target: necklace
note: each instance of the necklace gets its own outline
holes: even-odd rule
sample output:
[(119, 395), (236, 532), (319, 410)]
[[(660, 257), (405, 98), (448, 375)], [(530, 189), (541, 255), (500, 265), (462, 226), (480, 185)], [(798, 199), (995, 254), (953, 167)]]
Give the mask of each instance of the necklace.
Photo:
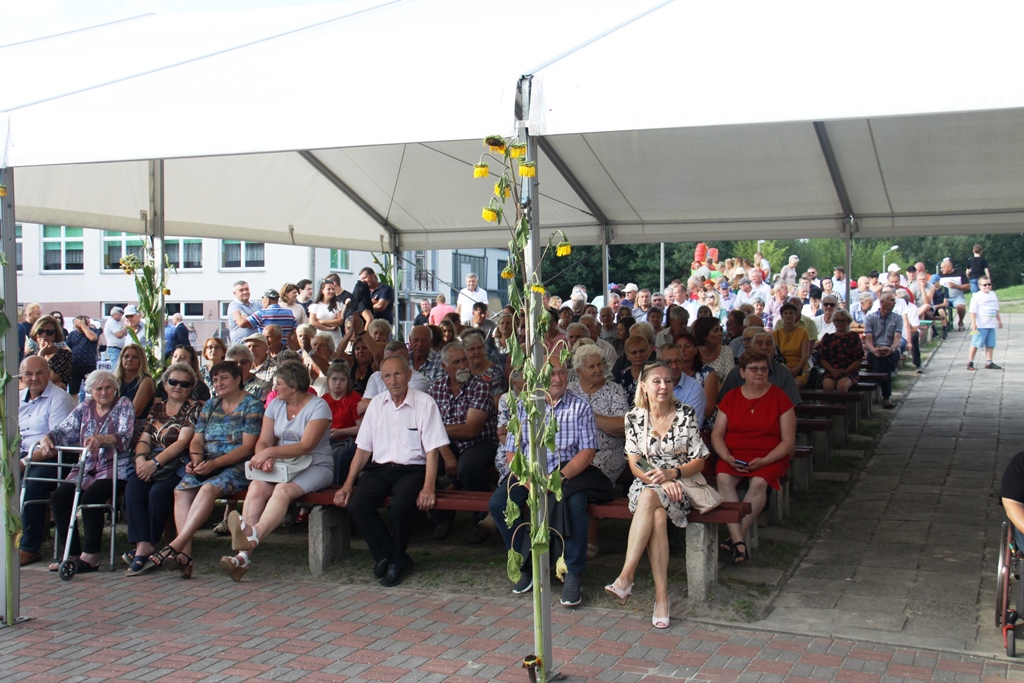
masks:
[(651, 412), (650, 417), (652, 434), (656, 437), (666, 434), (671, 427), (675, 416), (674, 412), (671, 412), (666, 415), (661, 417), (657, 417)]
[(747, 401), (750, 414), (754, 414), (756, 409), (759, 404), (767, 394), (767, 393), (763, 394), (755, 399), (751, 399), (744, 396)]

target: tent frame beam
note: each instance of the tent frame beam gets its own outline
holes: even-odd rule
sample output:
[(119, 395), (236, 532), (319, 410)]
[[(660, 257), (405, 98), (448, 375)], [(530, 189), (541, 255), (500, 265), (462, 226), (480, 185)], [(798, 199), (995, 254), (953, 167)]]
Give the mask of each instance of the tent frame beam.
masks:
[(339, 177), (320, 159), (312, 152), (308, 150), (301, 150), (297, 153), (364, 212), (368, 216), (377, 223), (388, 233), (390, 241), (395, 245), (398, 232), (396, 227), (390, 223), (386, 217), (381, 214), (374, 208), (359, 194)]

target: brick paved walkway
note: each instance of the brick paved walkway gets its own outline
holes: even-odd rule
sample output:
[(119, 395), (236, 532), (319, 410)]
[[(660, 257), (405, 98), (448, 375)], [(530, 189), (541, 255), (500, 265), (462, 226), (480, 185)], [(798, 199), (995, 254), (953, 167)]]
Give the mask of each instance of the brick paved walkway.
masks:
[[(127, 581), (121, 572), (83, 575), (66, 584), (38, 566), (23, 572), (23, 613), (33, 620), (0, 632), (0, 681), (246, 681), (250, 680), (428, 682), (443, 681), (528, 680), (518, 661), (532, 650), (532, 617), (530, 600), (499, 597), (476, 599), (404, 589), (376, 590), (328, 583), (248, 581), (237, 585), (220, 576), (201, 576), (187, 582), (166, 573)], [(586, 607), (573, 611), (555, 607), (554, 640), (559, 671), (573, 681), (594, 680), (656, 683), (681, 680), (752, 683), (823, 680), (851, 683), (897, 683), (908, 680), (974, 683), (1024, 679), (1024, 664), (958, 654), (875, 645), (845, 640), (784, 635), (734, 627), (710, 627), (676, 619), (668, 631), (655, 633), (648, 620), (606, 608)]]

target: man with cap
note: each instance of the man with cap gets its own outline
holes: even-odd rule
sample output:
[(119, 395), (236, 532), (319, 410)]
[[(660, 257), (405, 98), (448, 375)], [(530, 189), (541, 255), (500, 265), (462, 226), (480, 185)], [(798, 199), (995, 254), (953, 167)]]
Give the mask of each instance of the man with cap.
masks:
[(733, 309), (744, 304), (752, 304), (753, 298), (760, 298), (763, 304), (766, 301), (764, 297), (753, 292), (752, 282), (749, 277), (742, 277), (738, 283), (738, 287), (733, 304)]
[(800, 258), (796, 255), (790, 255), (787, 265), (782, 267), (779, 272), (780, 279), (790, 287), (795, 286), (799, 277), (799, 270), (798, 272)]
[(280, 327), (284, 339), (289, 339), (296, 328), (296, 320), (294, 314), (288, 309), (279, 304), (280, 296), (277, 290), (270, 288), (263, 293), (263, 307), (253, 311), (246, 316), (239, 310), (233, 311), (236, 324), (240, 329), (255, 329), (262, 334), (267, 325), (274, 324)]
[(119, 306), (115, 306), (110, 310), (110, 314), (105, 322), (103, 331), (106, 341), (107, 353), (107, 357), (110, 362), (112, 367), (116, 366), (119, 355), (125, 344), (129, 341), (128, 332), (127, 321), (123, 320), (124, 316), (124, 309)]
[(631, 314), (635, 306), (638, 295), (639, 289), (636, 284), (631, 282), (632, 283), (627, 283), (623, 291), (625, 297), (620, 303), (620, 318), (622, 309), (630, 310)]
[(235, 299), (228, 304), (227, 314), (230, 342), (234, 344), (239, 343), (248, 335), (247, 328), (239, 325), (239, 314), (243, 320), (260, 308), (260, 303), (250, 302), (250, 288), (248, 283), (242, 279), (234, 283), (233, 292)]
[[(135, 305), (127, 305), (124, 310), (124, 318), (127, 322), (127, 327), (134, 331), (140, 345), (145, 347), (148, 341), (145, 334), (142, 324), (142, 317)], [(126, 340), (126, 344), (131, 341), (130, 334)]]
[(244, 338), (243, 343), (253, 354), (253, 362), (252, 373), (261, 380), (269, 384), (273, 382), (274, 375), (276, 371), (278, 362), (276, 358), (272, 358), (269, 353), (269, 343), (266, 337), (262, 334), (257, 333)]

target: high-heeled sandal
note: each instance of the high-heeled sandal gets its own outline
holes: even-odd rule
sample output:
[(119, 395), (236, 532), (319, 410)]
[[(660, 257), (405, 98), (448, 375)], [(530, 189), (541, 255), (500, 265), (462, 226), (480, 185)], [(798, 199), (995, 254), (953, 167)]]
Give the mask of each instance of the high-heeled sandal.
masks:
[(229, 513), (228, 520), (228, 524), (232, 539), (232, 549), (236, 551), (248, 551), (255, 548), (251, 543), (259, 544), (259, 539), (255, 527), (250, 526), (251, 534), (247, 535), (242, 527), (243, 521), (239, 513), (233, 510)]
[[(733, 564), (738, 565), (745, 563), (749, 560), (749, 555), (746, 549), (746, 544), (742, 541), (735, 543), (735, 550)], [(742, 545), (742, 551), (740, 548)]]
[(176, 557), (179, 552), (170, 545), (167, 545), (157, 553), (149, 556), (150, 561), (158, 567), (164, 568), (172, 570), (177, 569), (175, 565), (177, 561)]
[(179, 551), (175, 552), (175, 560), (181, 573), (181, 578), (186, 579), (191, 579), (194, 566), (194, 561), (192, 557), (186, 553)]
[(220, 561), (220, 567), (234, 582), (240, 582), (242, 578), (250, 568), (252, 563), (246, 551), (241, 551), (235, 556), (223, 556)]
[(631, 597), (633, 586), (632, 582), (625, 590), (621, 589), (614, 583), (605, 586), (605, 591), (616, 598), (621, 605), (625, 606)]
[(669, 627), (670, 623), (670, 616), (671, 615), (667, 614), (663, 617), (659, 617), (656, 612), (657, 604), (655, 602), (655, 611), (652, 617), (652, 625), (656, 628), (661, 629), (665, 629)]

